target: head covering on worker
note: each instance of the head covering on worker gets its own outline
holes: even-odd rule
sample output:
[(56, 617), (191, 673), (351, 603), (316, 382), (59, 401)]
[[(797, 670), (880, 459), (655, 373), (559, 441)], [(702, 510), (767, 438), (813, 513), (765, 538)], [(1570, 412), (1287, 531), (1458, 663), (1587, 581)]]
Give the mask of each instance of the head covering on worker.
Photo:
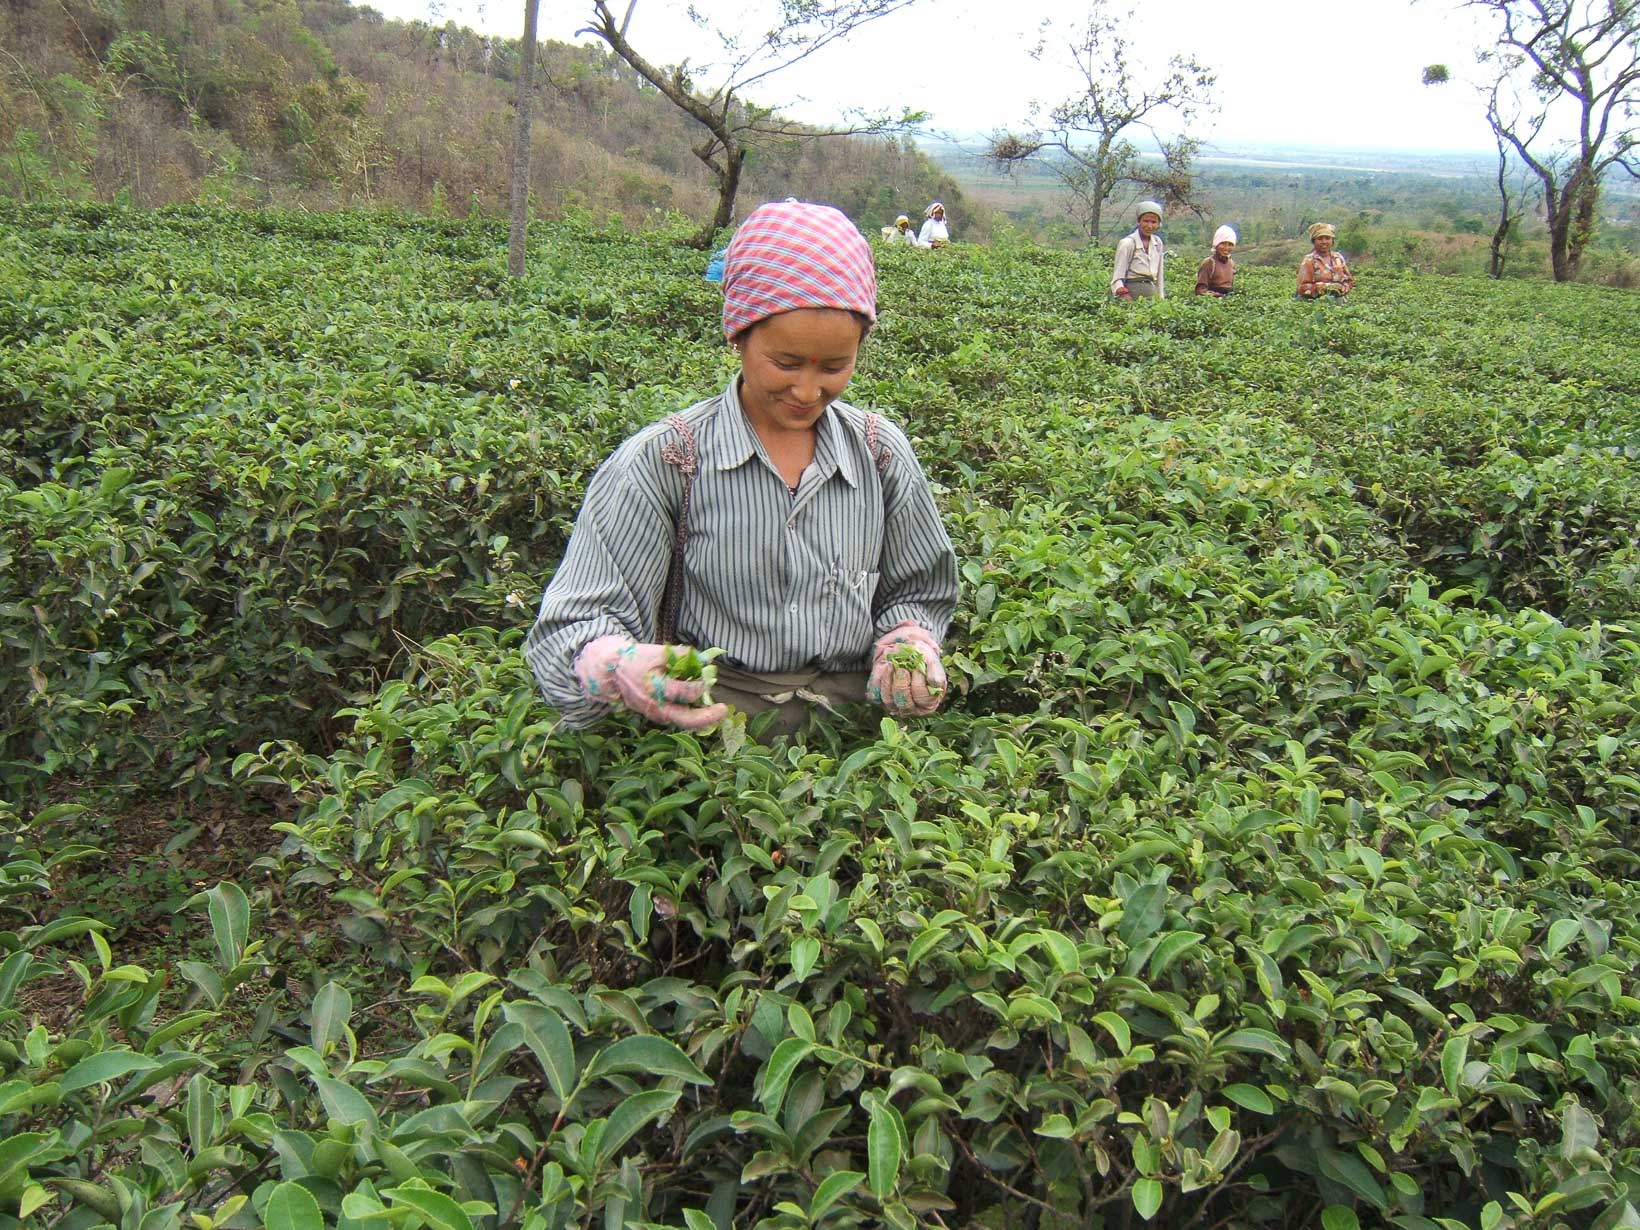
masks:
[(929, 205), (925, 211), (925, 218), (929, 218), (933, 217), (936, 211), (944, 212), (945, 208), (941, 202), (936, 201)]
[(1336, 231), (1332, 225), (1324, 223), (1318, 223), (1311, 226), (1308, 231), (1308, 236), (1312, 242), (1321, 237), (1336, 237)]
[(800, 309), (827, 308), (857, 312), (875, 322), (876, 280), (869, 246), (854, 224), (838, 209), (823, 205), (791, 201), (761, 205), (746, 218), (731, 240), (725, 257), (723, 331), (730, 340), (769, 316)]
[(910, 225), (909, 215), (901, 214), (895, 218), (895, 226), (902, 229)]
[(1141, 218), (1146, 214), (1155, 214), (1159, 220), (1165, 216), (1163, 206), (1152, 200), (1144, 200), (1137, 204), (1135, 218)]
[(1221, 225), (1215, 231), (1212, 240), (1211, 246), (1215, 248), (1223, 242), (1228, 242), (1233, 245), (1239, 243), (1236, 231), (1230, 225)]

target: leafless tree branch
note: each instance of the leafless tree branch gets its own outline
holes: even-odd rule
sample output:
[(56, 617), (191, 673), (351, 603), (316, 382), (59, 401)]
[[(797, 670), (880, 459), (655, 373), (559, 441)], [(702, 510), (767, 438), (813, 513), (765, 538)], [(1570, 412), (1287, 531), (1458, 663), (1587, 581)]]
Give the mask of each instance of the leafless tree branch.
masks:
[[(837, 43), (864, 26), (915, 4), (919, 0), (779, 0), (778, 16), (766, 33), (752, 41), (718, 31), (728, 61), (710, 86), (699, 85), (687, 61), (668, 67), (657, 65), (640, 52), (627, 37), (637, 0), (630, 0), (619, 22), (608, 0), (592, 0), (592, 22), (582, 32), (599, 38), (620, 58), (709, 134), (693, 151), (712, 174), (719, 190), (716, 210), (690, 242), (703, 249), (730, 221), (746, 155), (759, 140), (804, 140), (900, 131), (926, 117), (910, 111), (899, 117), (870, 117), (830, 126), (805, 125), (780, 118), (772, 108), (750, 103), (744, 98), (748, 89)], [(690, 16), (702, 27), (708, 23), (693, 9)]]
[[(1122, 26), (1126, 18), (1111, 14), (1107, 0), (1091, 0), (1085, 21), (1072, 32), (1066, 45), (1066, 58), (1082, 79), (1077, 91), (1049, 109), (1042, 131), (997, 133), (985, 154), (997, 166), (1010, 169), (1033, 160), (1052, 170), (1070, 195), (1071, 209), (1093, 240), (1099, 236), (1106, 204), (1124, 184), (1161, 194), (1168, 205), (1200, 213), (1189, 169), (1200, 143), (1186, 137), (1170, 143), (1156, 135), (1155, 120), (1170, 112), (1186, 123), (1209, 106), (1217, 75), (1190, 55), (1173, 55), (1160, 78), (1142, 84), (1135, 79), (1135, 58)], [(1146, 162), (1140, 148), (1125, 135), (1134, 129), (1147, 133), (1162, 166)]]

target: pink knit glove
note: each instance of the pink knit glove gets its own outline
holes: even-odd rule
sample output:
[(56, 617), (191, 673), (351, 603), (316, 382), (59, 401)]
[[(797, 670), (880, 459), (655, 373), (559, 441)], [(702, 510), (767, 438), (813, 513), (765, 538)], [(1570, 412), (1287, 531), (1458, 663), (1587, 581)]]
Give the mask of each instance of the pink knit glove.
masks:
[[(947, 677), (940, 660), (940, 645), (929, 632), (913, 621), (904, 621), (880, 637), (873, 646), (872, 667), (867, 688), (867, 696), (896, 716), (925, 715), (933, 713), (943, 701), (947, 688)], [(895, 665), (889, 660), (892, 653), (903, 644), (913, 647), (922, 657), (923, 669), (918, 671)]]
[(587, 698), (625, 707), (655, 722), (693, 730), (707, 728), (727, 716), (726, 704), (699, 705), (707, 684), (698, 680), (673, 680), (666, 675), (666, 646), (635, 642), (626, 636), (608, 635), (589, 642), (576, 657), (573, 669)]

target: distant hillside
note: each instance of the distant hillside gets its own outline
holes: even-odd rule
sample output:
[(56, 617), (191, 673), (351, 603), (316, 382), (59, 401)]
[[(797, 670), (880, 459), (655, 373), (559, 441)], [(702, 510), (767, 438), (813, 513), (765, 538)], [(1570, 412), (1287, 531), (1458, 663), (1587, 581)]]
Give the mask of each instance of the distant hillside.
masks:
[[(155, 206), (186, 200), (331, 208), (382, 203), (435, 212), (503, 209), (507, 198), (517, 44), (460, 28), (386, 20), (375, 10), (334, 0), (0, 0), (0, 196), (92, 198)], [(549, 215), (578, 207), (638, 223), (674, 209), (695, 218), (708, 213), (713, 198), (705, 171), (690, 151), (699, 134), (665, 99), (597, 49), (548, 42), (541, 46), (531, 189)], [(749, 161), (741, 202), (791, 195), (835, 203), (868, 228), (943, 198), (969, 238), (988, 235), (993, 212), (970, 207), (954, 180), (905, 138), (802, 141), (760, 151)]]

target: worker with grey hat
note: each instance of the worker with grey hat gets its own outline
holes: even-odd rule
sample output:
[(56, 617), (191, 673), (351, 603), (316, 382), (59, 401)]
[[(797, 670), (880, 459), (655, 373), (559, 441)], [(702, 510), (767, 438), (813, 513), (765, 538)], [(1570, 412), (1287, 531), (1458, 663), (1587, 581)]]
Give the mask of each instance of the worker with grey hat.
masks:
[(1120, 240), (1117, 246), (1111, 288), (1113, 295), (1120, 299), (1147, 298), (1165, 298), (1165, 279), (1164, 275), (1165, 245), (1158, 232), (1162, 222), (1163, 207), (1155, 201), (1145, 199), (1136, 206), (1137, 225), (1134, 231)]

